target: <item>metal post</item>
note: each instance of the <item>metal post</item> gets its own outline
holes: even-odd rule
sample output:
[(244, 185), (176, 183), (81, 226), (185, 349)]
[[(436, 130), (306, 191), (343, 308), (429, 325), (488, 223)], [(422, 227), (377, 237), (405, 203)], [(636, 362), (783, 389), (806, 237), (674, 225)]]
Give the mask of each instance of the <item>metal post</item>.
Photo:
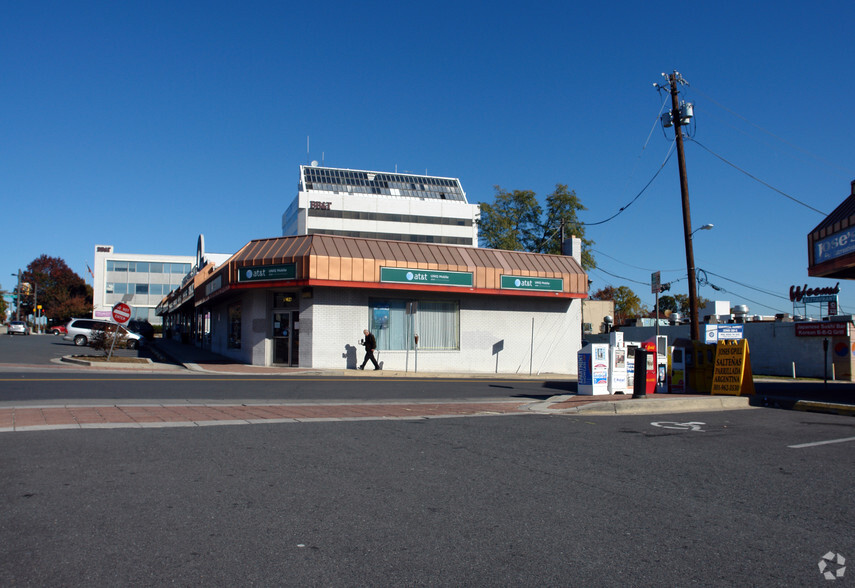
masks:
[(16, 320), (20, 321), (20, 309), (22, 301), (22, 293), (21, 291), (22, 273), (20, 269), (18, 271), (17, 292), (16, 315)]
[(533, 358), (534, 336), (534, 322), (536, 320), (532, 317), (531, 339), (530, 360), (530, 375), (532, 375), (533, 365)]

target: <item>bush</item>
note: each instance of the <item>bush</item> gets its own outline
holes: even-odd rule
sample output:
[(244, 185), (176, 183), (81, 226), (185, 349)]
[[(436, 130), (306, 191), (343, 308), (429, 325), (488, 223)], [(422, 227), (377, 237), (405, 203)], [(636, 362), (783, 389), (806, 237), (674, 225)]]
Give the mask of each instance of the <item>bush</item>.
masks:
[[(113, 345), (114, 333), (114, 328), (109, 328), (105, 330), (93, 330), (91, 338), (89, 340), (89, 346), (93, 349), (101, 351), (106, 355), (109, 355), (110, 350)], [(123, 330), (120, 329), (115, 341), (115, 348), (126, 348), (128, 340)]]

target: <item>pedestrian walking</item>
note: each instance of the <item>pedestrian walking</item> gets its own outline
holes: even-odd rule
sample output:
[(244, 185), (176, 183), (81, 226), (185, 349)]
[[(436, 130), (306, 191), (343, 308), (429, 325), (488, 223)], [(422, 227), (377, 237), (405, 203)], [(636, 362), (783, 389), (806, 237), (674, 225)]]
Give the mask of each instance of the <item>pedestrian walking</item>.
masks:
[(379, 370), (381, 369), (374, 355), (374, 351), (377, 346), (375, 337), (368, 329), (363, 330), (364, 335), (364, 339), (359, 342), (365, 347), (365, 356), (362, 365), (357, 369), (364, 370), (365, 366), (369, 360), (373, 363), (375, 370)]

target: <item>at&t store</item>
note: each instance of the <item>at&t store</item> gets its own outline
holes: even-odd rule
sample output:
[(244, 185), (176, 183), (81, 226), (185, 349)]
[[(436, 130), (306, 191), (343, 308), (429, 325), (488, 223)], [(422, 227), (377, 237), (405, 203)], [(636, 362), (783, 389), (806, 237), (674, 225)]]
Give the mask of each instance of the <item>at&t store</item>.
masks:
[(351, 370), (363, 356), (358, 342), (366, 328), (375, 334), (378, 344), (378, 359), (386, 370), (414, 371), (417, 351), (418, 372), (529, 373), (576, 373), (576, 355), (581, 345), (581, 301), (587, 297), (587, 277), (576, 257), (329, 235), (316, 234), (253, 240), (220, 265), (197, 268), (194, 278), (164, 299), (157, 308), (165, 323), (164, 334), (251, 365)]

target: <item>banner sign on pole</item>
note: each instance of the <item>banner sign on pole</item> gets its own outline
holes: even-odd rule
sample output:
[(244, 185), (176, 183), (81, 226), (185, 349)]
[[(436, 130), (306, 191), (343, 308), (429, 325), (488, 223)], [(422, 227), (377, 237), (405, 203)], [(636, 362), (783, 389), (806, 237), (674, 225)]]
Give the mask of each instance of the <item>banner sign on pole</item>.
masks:
[(716, 354), (711, 395), (725, 395), (746, 396), (755, 394), (753, 379), (750, 361), (750, 354), (747, 340), (742, 339), (738, 340), (718, 340), (716, 348)]

